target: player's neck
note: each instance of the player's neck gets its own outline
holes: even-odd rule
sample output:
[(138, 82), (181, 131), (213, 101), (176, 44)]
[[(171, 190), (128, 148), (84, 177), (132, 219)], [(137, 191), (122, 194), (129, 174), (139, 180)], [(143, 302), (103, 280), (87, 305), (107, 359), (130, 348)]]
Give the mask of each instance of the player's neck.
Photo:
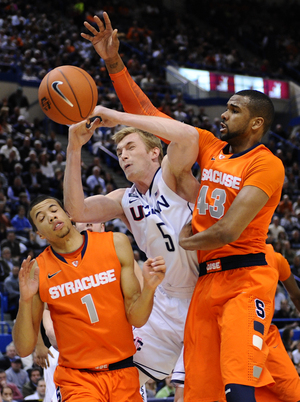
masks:
[(72, 228), (68, 235), (61, 239), (60, 238), (58, 242), (51, 242), (51, 246), (56, 253), (62, 254), (71, 253), (75, 251), (80, 248), (84, 240), (84, 236), (79, 233), (75, 228)]

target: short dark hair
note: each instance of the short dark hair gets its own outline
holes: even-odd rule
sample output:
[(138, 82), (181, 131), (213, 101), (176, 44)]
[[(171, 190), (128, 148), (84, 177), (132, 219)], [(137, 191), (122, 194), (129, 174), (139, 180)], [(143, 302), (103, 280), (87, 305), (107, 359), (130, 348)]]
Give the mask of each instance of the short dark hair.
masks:
[(267, 95), (262, 92), (255, 90), (242, 90), (235, 93), (237, 95), (249, 98), (248, 108), (250, 112), (251, 117), (257, 117), (261, 116), (264, 120), (264, 125), (263, 136), (270, 129), (273, 122), (275, 113), (273, 104), (271, 100)]
[(47, 195), (42, 194), (32, 200), (29, 206), (28, 212), (27, 217), (28, 215), (28, 219), (32, 227), (35, 232), (37, 231), (37, 228), (34, 223), (30, 213), (33, 208), (33, 207), (47, 199), (51, 199), (56, 201), (63, 210), (64, 208), (62, 202), (58, 199), (54, 197)]

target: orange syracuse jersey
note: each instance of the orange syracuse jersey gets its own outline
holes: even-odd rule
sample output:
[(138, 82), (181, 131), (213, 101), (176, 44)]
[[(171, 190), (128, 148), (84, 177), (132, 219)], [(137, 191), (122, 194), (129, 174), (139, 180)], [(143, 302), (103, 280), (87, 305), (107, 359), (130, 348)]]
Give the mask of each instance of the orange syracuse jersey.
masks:
[(59, 350), (59, 364), (66, 367), (92, 369), (105, 369), (107, 365), (123, 360), (133, 355), (136, 351), (133, 341), (132, 327), (128, 322), (126, 316), (123, 296), (120, 284), (121, 266), (115, 251), (112, 232), (103, 233), (85, 232), (83, 245), (80, 258), (69, 265), (62, 255), (56, 254), (49, 245), (36, 259), (40, 269), (39, 275), (41, 300), (48, 304), (53, 322)]
[[(284, 178), (284, 168), (282, 162), (267, 149), (263, 144), (259, 144), (239, 154), (228, 154), (224, 152), (228, 144), (218, 139), (211, 133), (205, 130), (197, 129), (199, 133), (199, 147), (198, 162), (201, 172), (201, 185), (193, 214), (192, 224), (194, 233), (204, 231), (217, 222), (224, 216), (241, 189), (245, 186), (257, 186), (270, 197), (266, 204), (242, 233), (239, 239), (218, 249), (217, 254), (218, 258), (233, 255), (239, 255), (265, 252), (265, 242), (269, 224), (280, 199), (282, 186)], [(198, 260), (201, 262), (216, 258), (216, 250), (198, 250)]]

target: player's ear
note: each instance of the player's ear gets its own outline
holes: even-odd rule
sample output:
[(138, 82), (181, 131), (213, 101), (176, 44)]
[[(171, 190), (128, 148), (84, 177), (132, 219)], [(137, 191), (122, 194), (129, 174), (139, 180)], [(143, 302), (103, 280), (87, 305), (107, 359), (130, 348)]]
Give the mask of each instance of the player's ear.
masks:
[(153, 155), (154, 159), (159, 157), (160, 151), (161, 150), (157, 147), (156, 147), (151, 150), (151, 151)]
[(36, 233), (41, 239), (45, 239), (45, 235), (44, 237), (39, 231), (36, 231)]
[(264, 124), (264, 119), (261, 117), (255, 117), (254, 119), (253, 117), (252, 124), (252, 129), (256, 131), (257, 130), (261, 128)]

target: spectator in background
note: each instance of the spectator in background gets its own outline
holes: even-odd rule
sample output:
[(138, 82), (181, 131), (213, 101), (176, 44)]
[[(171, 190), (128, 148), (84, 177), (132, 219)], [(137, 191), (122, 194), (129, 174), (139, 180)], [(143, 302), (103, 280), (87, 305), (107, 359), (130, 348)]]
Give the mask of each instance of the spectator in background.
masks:
[(281, 306), (281, 302), (284, 300), (286, 300), (286, 297), (283, 290), (282, 286), (278, 283), (277, 286), (275, 296), (275, 313), (280, 310)]
[(6, 370), (10, 367), (11, 367), (11, 360), (17, 355), (15, 347), (13, 342), (12, 342), (8, 344), (5, 349), (6, 351), (4, 355), (0, 357), (0, 368)]
[(16, 317), (18, 310), (19, 299), (20, 295), (19, 286), (19, 277), (18, 279), (19, 271), (19, 265), (15, 265), (14, 267), (13, 265), (12, 271), (8, 277), (4, 280), (4, 292), (8, 293), (8, 311), (10, 315), (13, 321)]
[(287, 351), (287, 352), (291, 352), (295, 347), (297, 345), (297, 341), (293, 340), (294, 332), (290, 325), (285, 328), (284, 329), (281, 336), (282, 337), (282, 341)]
[(17, 240), (16, 234), (13, 230), (9, 230), (11, 231), (8, 231), (6, 239), (1, 242), (0, 245), (2, 255), (5, 248), (9, 248), (11, 255), (12, 259), (20, 259), (20, 258), (24, 252), (25, 253), (27, 249), (25, 245), (18, 239)]
[(2, 389), (7, 386), (11, 388), (12, 392), (12, 396), (13, 400), (20, 401), (24, 400), (23, 399), (23, 395), (15, 384), (7, 382), (7, 377), (6, 373), (4, 369), (0, 369), (0, 390), (2, 394)]
[(12, 150), (15, 151), (17, 161), (20, 161), (20, 155), (18, 150), (13, 144), (13, 139), (11, 136), (7, 138), (5, 145), (2, 145), (0, 149), (0, 153), (4, 155), (6, 159), (10, 159), (9, 158), (10, 153)]
[(52, 167), (55, 173), (56, 168), (57, 169), (61, 169), (63, 172), (65, 169), (66, 163), (62, 154), (57, 152), (55, 160), (51, 162)]
[(29, 381), (24, 384), (22, 389), (22, 393), (24, 398), (35, 393), (37, 388), (39, 378), (40, 380), (42, 376), (41, 373), (41, 369), (37, 368), (33, 368), (28, 370), (29, 377)]
[(15, 231), (16, 235), (22, 236), (26, 238), (30, 237), (29, 236), (29, 232), (32, 228), (30, 223), (27, 217), (26, 216), (26, 210), (24, 206), (19, 204), (18, 209), (18, 213), (11, 219), (11, 223)]
[(22, 113), (27, 112), (29, 107), (29, 102), (27, 96), (23, 94), (23, 89), (22, 87), (18, 87), (16, 91), (9, 95), (8, 100), (8, 106), (10, 110), (10, 114), (12, 114), (15, 107), (19, 107), (21, 112)]
[(277, 212), (282, 215), (284, 215), (286, 211), (290, 211), (288, 212), (293, 213), (293, 204), (288, 194), (284, 194), (282, 199), (279, 203), (277, 208)]
[(40, 401), (44, 401), (45, 397), (46, 389), (46, 384), (44, 379), (42, 378), (41, 377), (38, 381), (36, 390), (33, 394), (28, 396), (24, 398), (25, 401), (29, 400), (33, 400), (36, 401), (36, 400)]
[(11, 253), (11, 249), (8, 247), (3, 247), (1, 250), (1, 256), (3, 260), (7, 263), (10, 268), (10, 270), (11, 272), (14, 265), (14, 260), (12, 258)]
[(27, 197), (30, 201), (30, 195), (28, 191), (23, 182), (23, 180), (20, 176), (16, 176), (13, 181), (13, 184), (8, 187), (7, 194), (9, 200), (13, 208), (14, 204), (20, 201), (20, 193), (27, 193)]
[(269, 232), (271, 233), (272, 237), (274, 240), (278, 240), (278, 236), (280, 232), (285, 232), (285, 228), (280, 225), (280, 220), (278, 216), (277, 215), (273, 215), (272, 223), (269, 226)]
[(27, 158), (26, 157), (23, 164), (24, 172), (29, 172), (29, 169), (32, 164), (34, 164), (35, 165), (37, 170), (41, 169), (40, 168), (40, 165), (38, 161), (38, 158), (36, 152), (32, 149), (29, 153), (29, 154)]
[(294, 229), (291, 234), (290, 241), (291, 247), (294, 249), (300, 249), (300, 231), (298, 229)]
[(280, 308), (280, 309), (275, 312), (273, 318), (277, 319), (281, 319), (282, 321), (275, 321), (274, 324), (279, 328), (277, 329), (281, 329), (285, 327), (291, 323), (290, 321), (284, 321), (282, 320), (291, 318), (292, 309), (287, 299), (286, 298), (282, 300), (281, 299)]
[(31, 145), (30, 136), (26, 135), (23, 140), (22, 146), (19, 149), (19, 150), (21, 161), (23, 161), (29, 156), (29, 152), (32, 150)]
[(86, 184), (90, 193), (94, 193), (94, 189), (96, 185), (100, 185), (102, 187), (104, 194), (106, 190), (106, 187), (104, 179), (100, 177), (100, 174), (101, 170), (98, 166), (94, 166), (92, 170), (92, 174), (86, 178)]
[(40, 194), (48, 194), (49, 192), (49, 181), (46, 176), (45, 176), (37, 169), (35, 163), (31, 163), (29, 168), (29, 172), (24, 173), (24, 183), (26, 186), (30, 195), (29, 198), (30, 199), (37, 197)]
[(5, 385), (1, 390), (1, 401), (4, 402), (15, 402), (15, 400), (13, 398), (13, 390), (10, 385)]
[(15, 384), (21, 392), (24, 384), (29, 381), (28, 373), (23, 369), (22, 368), (22, 361), (20, 357), (16, 355), (15, 357), (11, 359), (11, 366), (10, 368), (6, 370), (7, 380), (9, 382), (11, 382)]

